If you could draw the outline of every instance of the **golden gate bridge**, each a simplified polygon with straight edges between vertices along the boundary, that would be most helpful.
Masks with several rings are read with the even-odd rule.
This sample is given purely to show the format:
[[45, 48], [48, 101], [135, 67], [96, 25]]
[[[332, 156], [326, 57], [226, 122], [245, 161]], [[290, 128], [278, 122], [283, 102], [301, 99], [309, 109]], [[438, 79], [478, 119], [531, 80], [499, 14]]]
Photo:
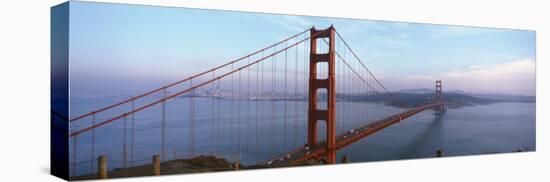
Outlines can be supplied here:
[[[72, 176], [95, 172], [98, 155], [109, 155], [110, 166], [125, 168], [145, 163], [151, 159], [144, 148], [148, 148], [160, 156], [161, 161], [205, 155], [211, 155], [229, 158], [239, 161], [268, 166], [293, 165], [310, 160], [331, 164], [336, 163], [337, 151], [420, 112], [433, 109], [437, 118], [447, 109], [442, 96], [441, 80], [436, 81], [436, 89], [433, 99], [419, 105], [411, 104], [393, 94], [372, 73], [335, 28], [331, 27], [320, 31], [313, 27], [276, 43], [234, 60], [178, 81], [97, 109], [92, 109], [70, 119], [70, 164]], [[153, 123], [155, 127], [139, 128], [143, 122]], [[404, 109], [387, 111], [388, 106], [399, 106]], [[156, 133], [149, 130], [161, 131]], [[101, 145], [112, 144], [107, 147]]]

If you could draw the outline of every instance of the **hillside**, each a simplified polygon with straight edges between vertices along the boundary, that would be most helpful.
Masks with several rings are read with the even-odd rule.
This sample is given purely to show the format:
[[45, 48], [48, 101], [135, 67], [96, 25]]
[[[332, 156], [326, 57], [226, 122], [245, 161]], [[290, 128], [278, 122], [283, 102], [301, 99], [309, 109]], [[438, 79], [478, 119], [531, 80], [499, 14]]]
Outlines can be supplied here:
[[[353, 102], [379, 102], [396, 107], [412, 107], [424, 104], [432, 101], [434, 97], [434, 93], [409, 93], [398, 92], [394, 93], [388, 93], [373, 95], [336, 95], [340, 99]], [[454, 93], [443, 93], [443, 97], [447, 104], [449, 108], [455, 108], [467, 106], [483, 105], [488, 104], [500, 102], [511, 102], [515, 101], [509, 98], [508, 99], [488, 98], [476, 97], [464, 94]]]

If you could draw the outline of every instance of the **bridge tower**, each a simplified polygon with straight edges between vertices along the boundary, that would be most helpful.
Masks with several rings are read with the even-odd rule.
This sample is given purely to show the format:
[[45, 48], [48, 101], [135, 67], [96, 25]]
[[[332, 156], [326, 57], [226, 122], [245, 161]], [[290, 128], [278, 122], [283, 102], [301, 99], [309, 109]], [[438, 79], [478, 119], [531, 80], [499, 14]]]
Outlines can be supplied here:
[[443, 102], [442, 89], [442, 84], [441, 80], [436, 80], [436, 93], [434, 101], [437, 102], [441, 103], [440, 104], [436, 109], [435, 107], [435, 114], [437, 117], [441, 117], [441, 115], [445, 112], [446, 108], [446, 107]]
[[[322, 30], [316, 30], [315, 27], [311, 28], [310, 33], [310, 62], [309, 85], [308, 121], [308, 146], [314, 146], [317, 142], [317, 124], [320, 120], [326, 122], [326, 148], [327, 152], [326, 161], [327, 164], [332, 164], [336, 163], [336, 152], [335, 148], [336, 144], [336, 117], [335, 102], [336, 98], [335, 67], [335, 28], [331, 25], [328, 29]], [[325, 89], [327, 94], [327, 102], [326, 110], [320, 109], [319, 110], [317, 101], [319, 89]], [[317, 47], [317, 40], [328, 38], [329, 46], [328, 52], [318, 52]], [[317, 64], [321, 63], [328, 63], [328, 78], [320, 78], [317, 74], [319, 72]]]
[[438, 101], [441, 101], [442, 99], [442, 89], [441, 80], [436, 80], [436, 98], [434, 98]]

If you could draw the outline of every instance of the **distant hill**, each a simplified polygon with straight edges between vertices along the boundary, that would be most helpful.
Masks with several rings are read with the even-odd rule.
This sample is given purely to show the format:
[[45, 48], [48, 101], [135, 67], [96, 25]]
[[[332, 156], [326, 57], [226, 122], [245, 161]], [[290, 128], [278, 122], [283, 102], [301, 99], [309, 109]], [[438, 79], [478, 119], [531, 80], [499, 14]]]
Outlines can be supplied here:
[[[411, 89], [404, 92], [399, 92], [378, 94], [366, 95], [337, 95], [338, 99], [341, 99], [353, 102], [375, 102], [384, 103], [396, 107], [412, 107], [424, 104], [432, 101], [435, 95], [433, 90], [427, 89]], [[457, 108], [466, 106], [470, 106], [490, 104], [500, 102], [534, 102], [536, 97], [528, 96], [506, 96], [484, 95], [474, 96], [461, 91], [456, 91], [452, 92], [444, 92], [443, 97], [449, 108]]]
[[[424, 94], [435, 93], [435, 90], [433, 89], [425, 88], [422, 88], [418, 89], [402, 89], [396, 92], [400, 93], [404, 93], [419, 94]], [[446, 90], [443, 92], [448, 93], [453, 93], [464, 94], [468, 94], [464, 91], [460, 90]]]
[[501, 102], [536, 102], [536, 97], [534, 96], [526, 96], [516, 95], [496, 94], [469, 94], [469, 95], [480, 98], [484, 98], [488, 99], [497, 100]]
[[435, 90], [433, 89], [423, 88], [419, 88], [421, 89], [404, 89], [397, 91], [400, 93], [419, 94], [434, 93], [435, 93]]

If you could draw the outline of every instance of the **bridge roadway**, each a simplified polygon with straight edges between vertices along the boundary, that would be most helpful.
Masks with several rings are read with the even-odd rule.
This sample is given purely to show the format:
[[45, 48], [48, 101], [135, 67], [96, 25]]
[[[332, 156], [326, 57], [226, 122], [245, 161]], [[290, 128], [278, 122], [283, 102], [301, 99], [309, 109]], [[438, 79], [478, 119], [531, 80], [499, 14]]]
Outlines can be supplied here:
[[[388, 117], [368, 124], [348, 131], [338, 136], [336, 140], [337, 144], [335, 149], [336, 151], [354, 143], [374, 133], [401, 121], [420, 112], [427, 110], [427, 109], [444, 106], [445, 102], [432, 102], [427, 104], [419, 106], [397, 114]], [[315, 145], [302, 147], [283, 155], [277, 157], [260, 164], [271, 166], [285, 166], [298, 164], [310, 160], [321, 160], [326, 154], [327, 149], [325, 142], [319, 142]]]

